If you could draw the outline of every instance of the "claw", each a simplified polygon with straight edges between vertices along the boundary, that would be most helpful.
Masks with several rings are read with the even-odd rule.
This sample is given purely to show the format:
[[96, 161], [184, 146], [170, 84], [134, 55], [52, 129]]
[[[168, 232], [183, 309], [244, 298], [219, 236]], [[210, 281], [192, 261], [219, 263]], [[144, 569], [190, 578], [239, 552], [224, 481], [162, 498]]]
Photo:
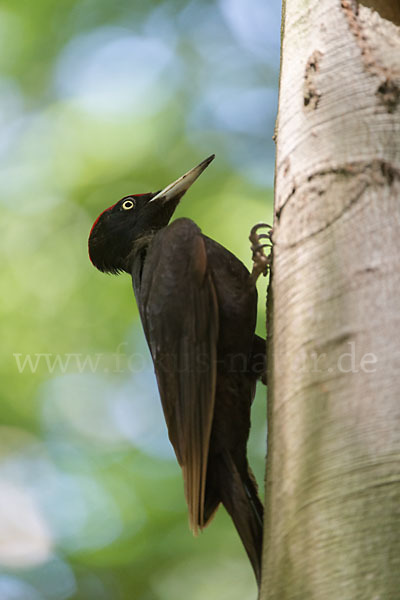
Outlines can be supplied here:
[[258, 229], [265, 227], [272, 229], [272, 226], [266, 223], [258, 223], [252, 227], [250, 234], [250, 236], [254, 235], [255, 231], [256, 233]]
[[259, 251], [266, 247], [272, 248], [272, 244], [259, 244], [256, 246], [252, 246], [251, 249], [253, 252], [253, 256]]
[[[272, 247], [272, 227], [266, 223], [258, 223], [252, 227], [249, 238], [252, 243], [251, 249], [253, 254], [253, 269], [250, 277], [252, 282], [255, 284], [260, 274], [267, 275], [271, 260], [271, 255], [266, 256], [263, 249], [267, 247]], [[258, 230], [266, 227], [270, 229], [267, 233], [257, 234]], [[267, 239], [270, 243], [259, 243], [263, 239]]]
[[269, 239], [270, 241], [271, 237], [271, 233], [267, 233], [269, 234], [262, 234], [258, 235], [258, 239]]

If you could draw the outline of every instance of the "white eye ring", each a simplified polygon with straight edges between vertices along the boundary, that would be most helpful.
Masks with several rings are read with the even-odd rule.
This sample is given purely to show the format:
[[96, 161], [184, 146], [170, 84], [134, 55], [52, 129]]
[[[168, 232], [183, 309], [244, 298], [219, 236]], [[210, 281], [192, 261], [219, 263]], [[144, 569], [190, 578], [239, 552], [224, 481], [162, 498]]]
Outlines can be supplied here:
[[126, 199], [122, 205], [122, 208], [125, 210], [129, 210], [133, 208], [134, 204], [134, 202], [132, 200], [128, 199], [127, 201]]

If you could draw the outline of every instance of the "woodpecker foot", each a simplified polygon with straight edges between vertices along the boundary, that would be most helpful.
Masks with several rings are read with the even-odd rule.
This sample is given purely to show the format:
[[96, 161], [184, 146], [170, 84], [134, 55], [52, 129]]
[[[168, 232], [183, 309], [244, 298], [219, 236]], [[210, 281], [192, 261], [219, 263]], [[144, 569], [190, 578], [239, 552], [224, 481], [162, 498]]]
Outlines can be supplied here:
[[[252, 227], [249, 238], [252, 244], [251, 247], [252, 252], [253, 268], [252, 272], [250, 276], [252, 281], [255, 283], [260, 275], [266, 276], [270, 267], [271, 259], [271, 255], [266, 255], [263, 249], [267, 247], [272, 248], [272, 240], [271, 238], [273, 231], [272, 227], [265, 223], [259, 223]], [[258, 234], [258, 230], [262, 228], [267, 228], [270, 230], [266, 233]], [[265, 244], [260, 241], [264, 239], [269, 241]]]

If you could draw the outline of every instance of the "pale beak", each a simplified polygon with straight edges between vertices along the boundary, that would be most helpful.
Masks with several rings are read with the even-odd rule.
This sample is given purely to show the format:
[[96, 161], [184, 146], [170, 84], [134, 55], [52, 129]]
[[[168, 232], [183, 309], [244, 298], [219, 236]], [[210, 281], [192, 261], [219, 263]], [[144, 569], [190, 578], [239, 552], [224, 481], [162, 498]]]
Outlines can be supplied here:
[[212, 154], [198, 165], [190, 170], [178, 179], [169, 185], [152, 198], [149, 202], [159, 201], [163, 203], [173, 199], [179, 199], [189, 188], [213, 160], [216, 154]]

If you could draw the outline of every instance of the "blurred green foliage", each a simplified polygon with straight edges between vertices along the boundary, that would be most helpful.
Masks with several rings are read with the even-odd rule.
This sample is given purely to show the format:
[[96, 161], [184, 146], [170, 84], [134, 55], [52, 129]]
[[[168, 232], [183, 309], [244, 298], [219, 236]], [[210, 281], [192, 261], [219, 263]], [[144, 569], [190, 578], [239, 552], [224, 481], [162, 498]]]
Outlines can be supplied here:
[[[0, 5], [0, 167], [2, 291], [0, 302], [2, 321], [0, 476], [0, 600], [121, 600], [238, 599], [255, 598], [255, 582], [244, 552], [227, 515], [220, 509], [211, 527], [195, 540], [188, 530], [181, 475], [167, 438], [148, 350], [144, 341], [128, 276], [106, 277], [93, 269], [87, 257], [87, 235], [97, 214], [126, 194], [158, 190], [214, 151], [218, 158], [184, 198], [175, 216], [191, 216], [206, 233], [225, 245], [250, 266], [248, 233], [254, 222], [272, 219], [273, 146], [271, 140], [276, 108], [279, 38], [279, 4], [236, 0], [161, 1], [51, 0], [4, 0]], [[250, 459], [262, 487], [265, 449], [265, 388], [260, 389], [254, 405]], [[265, 280], [260, 286], [259, 332], [264, 335]]]

